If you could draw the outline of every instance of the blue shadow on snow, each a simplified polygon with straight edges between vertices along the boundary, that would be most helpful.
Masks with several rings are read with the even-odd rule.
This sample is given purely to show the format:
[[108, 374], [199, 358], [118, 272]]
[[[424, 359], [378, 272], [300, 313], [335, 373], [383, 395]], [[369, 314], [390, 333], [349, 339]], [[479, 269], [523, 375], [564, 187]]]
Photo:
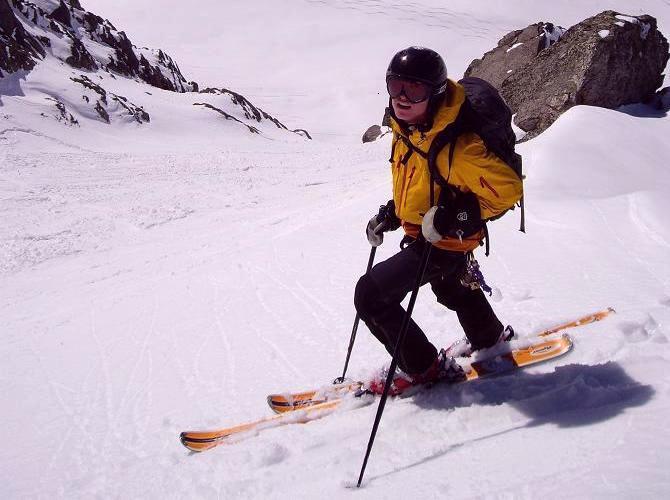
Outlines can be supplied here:
[[414, 396], [414, 402], [419, 408], [435, 410], [448, 410], [473, 406], [495, 406], [505, 404], [512, 406], [531, 419], [497, 432], [455, 443], [416, 462], [367, 479], [373, 481], [409, 469], [441, 457], [458, 448], [524, 428], [548, 424], [553, 424], [564, 428], [597, 424], [623, 413], [626, 409], [643, 405], [651, 400], [655, 392], [651, 386], [642, 384], [632, 379], [617, 362], [610, 362], [600, 365], [587, 365], [575, 364], [557, 367], [554, 372], [535, 374], [520, 370], [512, 373], [451, 386], [437, 386]]
[[641, 384], [630, 377], [617, 362], [608, 362], [600, 365], [587, 365], [575, 364], [560, 366], [550, 373], [533, 374], [522, 370], [509, 374], [452, 386], [439, 386], [415, 396], [415, 403], [421, 408], [444, 409], [473, 406], [509, 404], [532, 419], [525, 426], [532, 426], [550, 423], [563, 427], [590, 425], [615, 417], [627, 408], [645, 404], [653, 397], [654, 391], [651, 386]]

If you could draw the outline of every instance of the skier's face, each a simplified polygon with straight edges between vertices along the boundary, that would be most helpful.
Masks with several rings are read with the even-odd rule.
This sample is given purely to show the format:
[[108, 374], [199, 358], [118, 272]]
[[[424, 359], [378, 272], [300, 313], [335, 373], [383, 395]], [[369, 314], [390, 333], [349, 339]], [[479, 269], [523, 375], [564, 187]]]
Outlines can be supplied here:
[[397, 97], [391, 99], [392, 104], [395, 115], [397, 118], [409, 124], [420, 124], [425, 122], [427, 118], [428, 99], [417, 103], [411, 103], [403, 93]]
[[419, 124], [425, 122], [426, 118], [429, 100], [433, 90], [431, 86], [424, 82], [416, 81], [392, 75], [387, 77], [386, 82], [387, 89], [392, 101], [393, 110], [397, 118], [411, 124]]

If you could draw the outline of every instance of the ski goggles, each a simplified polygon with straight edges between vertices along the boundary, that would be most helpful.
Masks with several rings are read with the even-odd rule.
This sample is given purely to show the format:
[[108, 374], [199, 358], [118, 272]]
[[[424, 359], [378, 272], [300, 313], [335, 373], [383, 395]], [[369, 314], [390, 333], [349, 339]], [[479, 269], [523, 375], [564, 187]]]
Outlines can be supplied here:
[[406, 97], [408, 101], [414, 104], [422, 102], [426, 100], [432, 96], [434, 90], [431, 85], [421, 82], [409, 80], [394, 76], [391, 76], [386, 79], [387, 90], [391, 98], [397, 98], [402, 95]]

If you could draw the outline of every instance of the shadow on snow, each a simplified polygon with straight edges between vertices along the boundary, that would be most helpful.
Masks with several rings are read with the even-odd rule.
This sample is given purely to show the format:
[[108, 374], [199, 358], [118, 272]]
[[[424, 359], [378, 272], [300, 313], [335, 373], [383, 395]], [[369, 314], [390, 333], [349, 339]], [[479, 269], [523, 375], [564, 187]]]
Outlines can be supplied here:
[[495, 433], [453, 444], [417, 462], [371, 478], [370, 481], [390, 475], [436, 459], [466, 445], [508, 433], [518, 429], [550, 424], [563, 428], [592, 425], [608, 420], [622, 413], [628, 408], [645, 405], [653, 397], [654, 391], [651, 386], [641, 384], [630, 377], [617, 362], [610, 362], [592, 366], [575, 364], [558, 367], [551, 373], [534, 374], [521, 370], [515, 373], [451, 386], [439, 386], [414, 396], [414, 403], [421, 408], [435, 410], [448, 410], [472, 406], [492, 406], [507, 404], [517, 409], [531, 419], [521, 424]]

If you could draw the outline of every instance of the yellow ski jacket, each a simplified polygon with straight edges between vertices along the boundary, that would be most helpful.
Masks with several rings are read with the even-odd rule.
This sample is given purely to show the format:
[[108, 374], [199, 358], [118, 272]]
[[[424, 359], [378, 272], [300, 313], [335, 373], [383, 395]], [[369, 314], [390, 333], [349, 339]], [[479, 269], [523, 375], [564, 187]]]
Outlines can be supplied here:
[[[418, 237], [423, 216], [430, 208], [430, 190], [431, 178], [426, 155], [435, 136], [455, 120], [465, 99], [464, 87], [449, 79], [447, 97], [435, 114], [430, 130], [421, 130], [416, 127], [403, 128], [395, 119], [391, 118], [393, 137], [392, 155], [390, 159], [393, 179], [393, 196], [397, 214], [407, 235]], [[448, 183], [464, 192], [473, 192], [478, 198], [482, 220], [486, 220], [499, 214], [512, 207], [523, 195], [522, 183], [514, 171], [493, 153], [489, 152], [481, 138], [476, 133], [468, 132], [459, 136], [454, 147], [453, 161], [449, 169], [449, 146], [444, 147], [437, 157], [437, 168], [442, 176]], [[462, 240], [455, 238], [445, 238], [434, 245], [440, 249], [466, 252], [478, 247], [483, 237], [483, 230]], [[434, 199], [439, 200], [440, 186], [434, 182]], [[425, 156], [413, 151], [404, 141], [408, 141]]]

